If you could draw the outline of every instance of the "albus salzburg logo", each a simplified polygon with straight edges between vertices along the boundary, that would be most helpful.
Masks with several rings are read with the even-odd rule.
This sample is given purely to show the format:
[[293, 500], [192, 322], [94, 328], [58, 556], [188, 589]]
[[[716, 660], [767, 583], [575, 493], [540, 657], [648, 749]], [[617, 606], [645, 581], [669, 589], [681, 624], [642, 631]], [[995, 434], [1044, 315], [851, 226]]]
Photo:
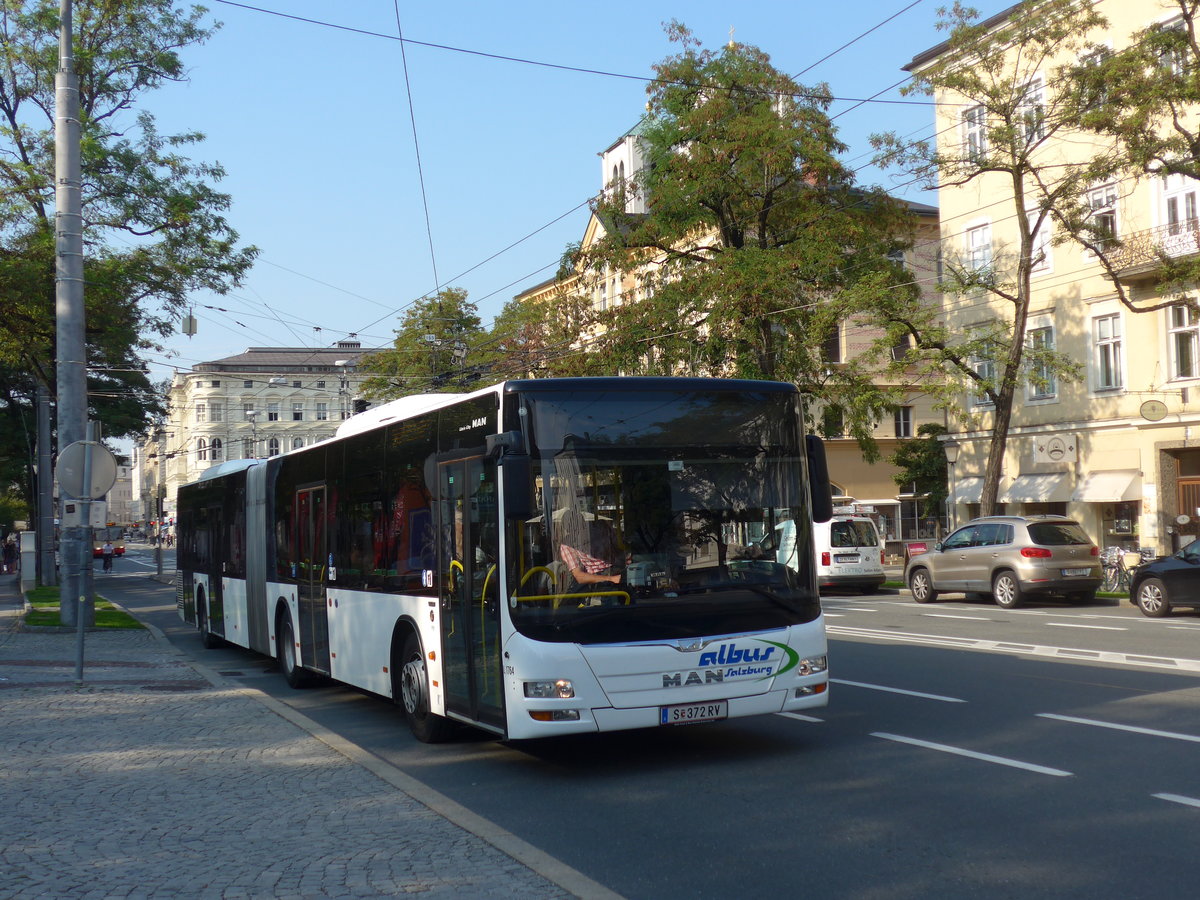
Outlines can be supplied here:
[[663, 673], [663, 687], [677, 687], [716, 683], [736, 679], [752, 679], [760, 681], [781, 674], [793, 668], [798, 664], [799, 656], [796, 651], [784, 644], [759, 639], [754, 642], [757, 646], [747, 646], [738, 642], [722, 643], [716, 651], [710, 650], [701, 653], [698, 662], [698, 669], [686, 672]]

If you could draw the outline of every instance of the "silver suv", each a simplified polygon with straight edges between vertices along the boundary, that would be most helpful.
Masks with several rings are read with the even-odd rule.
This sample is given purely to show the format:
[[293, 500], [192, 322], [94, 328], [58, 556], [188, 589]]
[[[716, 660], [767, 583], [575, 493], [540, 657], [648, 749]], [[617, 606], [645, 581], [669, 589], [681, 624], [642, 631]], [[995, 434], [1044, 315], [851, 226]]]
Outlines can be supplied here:
[[1076, 521], [1060, 516], [992, 516], [972, 520], [935, 545], [931, 551], [912, 557], [906, 566], [905, 579], [916, 603], [933, 602], [942, 591], [993, 596], [998, 606], [1015, 609], [1030, 595], [1063, 595], [1074, 603], [1092, 602], [1103, 578], [1098, 549]]

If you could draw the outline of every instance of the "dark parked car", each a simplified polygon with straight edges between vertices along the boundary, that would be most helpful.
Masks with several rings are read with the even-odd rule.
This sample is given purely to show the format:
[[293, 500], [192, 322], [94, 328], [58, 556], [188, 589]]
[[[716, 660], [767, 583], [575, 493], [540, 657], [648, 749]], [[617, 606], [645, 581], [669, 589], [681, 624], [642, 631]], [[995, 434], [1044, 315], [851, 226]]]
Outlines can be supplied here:
[[970, 594], [992, 595], [999, 607], [1016, 608], [1030, 595], [1059, 595], [1079, 604], [1093, 601], [1102, 579], [1098, 548], [1076, 521], [1060, 516], [995, 516], [976, 519], [957, 529], [930, 551], [909, 558], [904, 577], [916, 602], [925, 603], [935, 600], [939, 592], [960, 591]]
[[1196, 540], [1175, 553], [1138, 567], [1133, 573], [1130, 584], [1130, 599], [1147, 617], [1160, 617], [1168, 615], [1174, 606], [1200, 608], [1200, 540]]

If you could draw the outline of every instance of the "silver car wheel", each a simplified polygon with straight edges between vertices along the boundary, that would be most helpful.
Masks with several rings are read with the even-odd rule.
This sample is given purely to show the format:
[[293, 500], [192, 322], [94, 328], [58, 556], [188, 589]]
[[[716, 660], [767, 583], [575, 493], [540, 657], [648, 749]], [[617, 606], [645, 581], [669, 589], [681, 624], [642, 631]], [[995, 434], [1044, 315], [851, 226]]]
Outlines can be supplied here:
[[1002, 608], [1009, 609], [1019, 606], [1021, 601], [1020, 587], [1014, 575], [1008, 572], [1003, 572], [996, 576], [993, 585], [993, 594], [996, 604]]
[[1171, 608], [1162, 583], [1156, 578], [1148, 578], [1139, 587], [1137, 593], [1137, 605], [1144, 615], [1151, 617], [1162, 617], [1168, 614]]

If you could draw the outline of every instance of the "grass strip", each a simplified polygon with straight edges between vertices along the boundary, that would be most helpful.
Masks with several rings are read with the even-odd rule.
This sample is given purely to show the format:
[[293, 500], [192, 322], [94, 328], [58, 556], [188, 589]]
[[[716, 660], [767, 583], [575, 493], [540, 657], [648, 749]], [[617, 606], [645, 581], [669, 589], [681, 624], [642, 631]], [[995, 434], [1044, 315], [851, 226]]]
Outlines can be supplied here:
[[[61, 626], [65, 624], [61, 618], [59, 586], [42, 586], [29, 591], [25, 596], [33, 609], [26, 614], [24, 622], [28, 626]], [[137, 629], [145, 627], [129, 614], [117, 608], [110, 602], [97, 595], [95, 602], [95, 627], [107, 628]]]

